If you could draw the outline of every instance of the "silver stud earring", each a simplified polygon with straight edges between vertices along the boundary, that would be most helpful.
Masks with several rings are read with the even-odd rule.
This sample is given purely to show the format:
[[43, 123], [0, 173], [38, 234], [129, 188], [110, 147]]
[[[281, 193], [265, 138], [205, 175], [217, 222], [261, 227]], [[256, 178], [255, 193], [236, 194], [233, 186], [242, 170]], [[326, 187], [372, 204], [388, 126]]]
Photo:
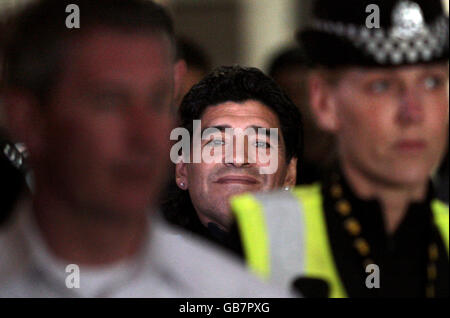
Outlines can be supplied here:
[[180, 185], [180, 187], [184, 188], [185, 186], [184, 182], [181, 182]]

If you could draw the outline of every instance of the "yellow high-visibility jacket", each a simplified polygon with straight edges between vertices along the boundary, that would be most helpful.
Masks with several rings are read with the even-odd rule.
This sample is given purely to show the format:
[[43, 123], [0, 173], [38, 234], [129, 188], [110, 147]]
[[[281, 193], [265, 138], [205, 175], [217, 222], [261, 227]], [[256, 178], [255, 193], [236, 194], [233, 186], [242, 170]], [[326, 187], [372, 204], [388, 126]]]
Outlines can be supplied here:
[[[297, 187], [291, 192], [283, 191], [264, 194], [247, 194], [233, 198], [231, 206], [236, 218], [241, 236], [245, 256], [249, 267], [259, 275], [281, 286], [290, 287], [294, 278], [301, 276], [326, 280], [330, 287], [330, 297], [337, 298], [348, 297], [336, 267], [329, 240], [323, 208], [323, 201], [320, 184], [310, 186]], [[449, 206], [435, 199], [431, 207], [436, 225], [441, 235], [447, 249], [447, 256], [449, 249]]]

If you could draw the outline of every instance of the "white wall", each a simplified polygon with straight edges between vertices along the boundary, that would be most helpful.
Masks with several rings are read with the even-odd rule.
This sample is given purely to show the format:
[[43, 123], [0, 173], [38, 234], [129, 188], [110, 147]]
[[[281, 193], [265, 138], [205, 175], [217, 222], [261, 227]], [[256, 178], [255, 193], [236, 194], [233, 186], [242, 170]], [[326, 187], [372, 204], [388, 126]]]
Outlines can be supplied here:
[[298, 12], [297, 11], [297, 2], [290, 0], [241, 0], [242, 4], [241, 28], [243, 45], [241, 53], [241, 60], [243, 64], [252, 66], [263, 67], [269, 57], [275, 49], [288, 44], [294, 43], [295, 39], [294, 37]]
[[31, 0], [0, 0], [0, 18], [2, 14], [13, 8], [15, 8], [21, 5], [25, 4]]

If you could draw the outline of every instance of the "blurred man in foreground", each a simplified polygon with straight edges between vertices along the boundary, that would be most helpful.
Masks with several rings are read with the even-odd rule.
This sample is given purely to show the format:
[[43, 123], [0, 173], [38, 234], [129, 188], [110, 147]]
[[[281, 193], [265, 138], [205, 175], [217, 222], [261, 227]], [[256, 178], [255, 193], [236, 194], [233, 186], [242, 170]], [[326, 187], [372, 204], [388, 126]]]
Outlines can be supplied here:
[[[241, 197], [233, 202], [250, 266], [262, 275], [286, 286], [292, 284], [299, 286], [303, 283], [302, 278], [321, 279], [327, 282], [329, 290], [322, 284], [316, 284], [316, 295], [339, 297], [448, 297], [449, 293], [449, 223], [448, 206], [436, 199], [429, 178], [442, 159], [448, 138], [448, 18], [444, 15], [441, 0], [393, 1], [344, 1], [320, 0], [315, 3], [314, 18], [310, 27], [300, 33], [300, 40], [316, 67], [310, 79], [311, 104], [320, 127], [335, 134], [338, 146], [338, 164], [319, 185], [296, 188], [293, 192]], [[368, 12], [378, 12], [379, 22], [374, 14], [371, 19]]]
[[[173, 124], [171, 109], [179, 81], [178, 66], [175, 62], [175, 47], [172, 24], [164, 9], [151, 1], [131, 0], [82, 0], [78, 1], [42, 0], [25, 9], [16, 19], [6, 51], [5, 102], [12, 136], [26, 144], [29, 152], [29, 161], [35, 177], [32, 200], [23, 200], [0, 235], [0, 296], [15, 297], [223, 297], [276, 296], [276, 292], [268, 292], [226, 258], [190, 240], [174, 242], [167, 233], [171, 231], [158, 219], [149, 215], [154, 209], [168, 165], [169, 132]], [[77, 4], [81, 13], [81, 28], [66, 28], [66, 9], [69, 4]]]

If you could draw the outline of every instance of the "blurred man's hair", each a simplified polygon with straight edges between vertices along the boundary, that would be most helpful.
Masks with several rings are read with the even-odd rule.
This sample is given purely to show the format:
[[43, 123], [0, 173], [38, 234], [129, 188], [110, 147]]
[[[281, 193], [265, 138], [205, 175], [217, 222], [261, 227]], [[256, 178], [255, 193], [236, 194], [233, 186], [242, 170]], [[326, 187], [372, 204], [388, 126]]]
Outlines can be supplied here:
[[[9, 28], [8, 40], [5, 48], [4, 79], [6, 85], [26, 90], [37, 98], [43, 104], [49, 91], [57, 80], [63, 69], [65, 52], [70, 49], [70, 41], [73, 37], [93, 31], [96, 27], [104, 27], [114, 29], [122, 32], [160, 34], [166, 34], [171, 41], [175, 52], [175, 44], [173, 26], [171, 18], [163, 7], [148, 0], [37, 0], [9, 19]], [[66, 19], [70, 13], [66, 13], [66, 7], [70, 4], [77, 4], [80, 10], [80, 29], [70, 29], [66, 27]]]
[[276, 77], [277, 73], [281, 72], [285, 70], [290, 70], [294, 67], [298, 67], [307, 68], [308, 64], [304, 53], [302, 49], [298, 47], [291, 48], [285, 49], [278, 53], [273, 57], [269, 63], [268, 68], [268, 74], [272, 77]]
[[245, 68], [238, 66], [233, 66], [229, 67], [219, 67], [192, 88], [184, 98], [179, 111], [182, 126], [189, 130], [192, 136], [193, 120], [200, 120], [207, 107], [213, 107], [226, 102], [242, 103], [249, 100], [254, 100], [260, 102], [269, 108], [277, 115], [286, 148], [286, 161], [288, 162], [294, 157], [300, 158], [302, 147], [302, 122], [300, 113], [296, 106], [272, 79], [256, 68]]
[[202, 71], [205, 75], [209, 73], [211, 69], [211, 63], [210, 58], [204, 49], [196, 43], [190, 39], [181, 36], [177, 38], [177, 58], [185, 61], [188, 67], [192, 67]]

